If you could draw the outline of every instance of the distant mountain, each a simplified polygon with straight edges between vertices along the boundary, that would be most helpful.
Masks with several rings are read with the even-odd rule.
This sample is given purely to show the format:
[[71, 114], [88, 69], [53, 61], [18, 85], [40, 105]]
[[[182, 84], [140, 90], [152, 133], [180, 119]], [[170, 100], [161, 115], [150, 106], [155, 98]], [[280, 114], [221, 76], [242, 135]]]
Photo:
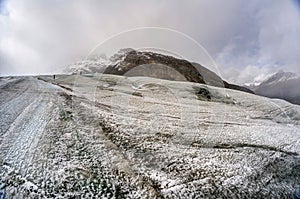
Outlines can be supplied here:
[[64, 70], [64, 72], [74, 74], [78, 74], [97, 73], [102, 73], [105, 69], [105, 68], [109, 63], [109, 59], [103, 54], [99, 55], [94, 55], [80, 61], [79, 61], [67, 66]]
[[296, 74], [290, 72], [286, 72], [280, 71], [279, 72], [273, 75], [264, 81], [260, 84], [256, 86], [251, 87], [255, 94], [272, 98], [276, 98], [283, 99], [292, 103], [300, 105], [300, 76]]
[[254, 92], [249, 89], [241, 86], [231, 84], [225, 81], [215, 73], [197, 63], [190, 62], [186, 60], [177, 58], [170, 56], [152, 52], [145, 52], [139, 51], [129, 48], [125, 49], [121, 49], [109, 59], [105, 60], [102, 58], [98, 60], [90, 60], [90, 59], [80, 62], [80, 64], [69, 66], [67, 70], [71, 69], [72, 73], [99, 73], [132, 76], [143, 76], [152, 77], [170, 80], [185, 81], [200, 83], [214, 86], [227, 88], [252, 93]]
[[170, 56], [152, 52], [144, 52], [138, 51], [131, 49], [122, 49], [115, 55], [110, 59], [114, 64], [109, 65], [104, 72], [106, 74], [111, 74], [131, 76], [144, 76], [153, 77], [170, 80], [177, 80], [181, 81], [188, 80], [186, 81], [201, 83], [219, 87], [223, 87], [246, 92], [253, 93], [250, 89], [236, 85], [230, 84], [220, 78], [217, 74], [213, 72], [201, 65], [197, 63], [190, 62], [186, 60], [180, 59]]

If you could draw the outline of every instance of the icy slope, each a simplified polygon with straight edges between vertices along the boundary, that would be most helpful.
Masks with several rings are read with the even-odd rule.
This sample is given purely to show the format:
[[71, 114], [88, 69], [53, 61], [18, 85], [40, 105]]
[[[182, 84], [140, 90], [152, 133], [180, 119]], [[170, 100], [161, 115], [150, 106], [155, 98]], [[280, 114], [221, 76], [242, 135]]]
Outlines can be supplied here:
[[[300, 182], [300, 107], [280, 100], [274, 100], [228, 89], [223, 89], [195, 83], [170, 81], [144, 77], [127, 77], [107, 75], [74, 76], [59, 76], [54, 80], [49, 77], [41, 77], [44, 81], [32, 80], [27, 82], [39, 82], [40, 90], [33, 90], [29, 88], [24, 93], [40, 93], [37, 104], [51, 101], [51, 109], [41, 106], [43, 119], [49, 122], [37, 131], [38, 138], [29, 136], [25, 141], [5, 145], [8, 150], [19, 144], [29, 141], [36, 144], [25, 153], [26, 147], [15, 154], [25, 154], [26, 161], [20, 164], [8, 152], [1, 155], [1, 175], [2, 189], [8, 196], [31, 197], [37, 196], [50, 198], [57, 197], [90, 197], [94, 196], [112, 198], [265, 198], [290, 198]], [[2, 132], [1, 137], [18, 138], [23, 132], [20, 127], [14, 130]], [[12, 121], [13, 125], [23, 125]], [[12, 162], [8, 162], [8, 157], [12, 157]], [[31, 122], [24, 122], [26, 127]], [[4, 146], [2, 140], [1, 152]], [[49, 121], [49, 114], [53, 115]]]
[[260, 84], [254, 87], [253, 88], [256, 94], [272, 98], [277, 98], [286, 100], [292, 103], [300, 105], [300, 91], [299, 87], [300, 83], [300, 76], [296, 74], [289, 72], [285, 72], [281, 71], [273, 75]]

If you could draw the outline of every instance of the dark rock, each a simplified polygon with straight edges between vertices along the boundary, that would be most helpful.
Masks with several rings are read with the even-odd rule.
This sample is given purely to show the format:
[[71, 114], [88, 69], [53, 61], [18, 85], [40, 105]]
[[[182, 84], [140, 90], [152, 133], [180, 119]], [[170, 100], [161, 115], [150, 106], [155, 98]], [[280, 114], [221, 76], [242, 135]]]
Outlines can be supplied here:
[[225, 81], [223, 81], [224, 85], [225, 88], [234, 89], [232, 90], [237, 90], [245, 92], [254, 94], [254, 92], [248, 88], [233, 84], [230, 84]]
[[171, 56], [150, 52], [142, 52], [131, 49], [124, 49], [126, 50], [121, 50], [115, 55], [111, 57], [112, 64], [105, 69], [104, 74], [110, 74], [132, 76], [143, 76], [152, 77], [170, 80], [185, 81], [200, 83], [214, 86], [238, 90], [250, 93], [254, 93], [249, 89], [241, 86], [230, 84], [223, 80], [215, 73], [209, 70], [201, 65], [197, 63], [193, 63], [186, 60], [176, 58]]
[[211, 96], [210, 92], [206, 89], [204, 88], [200, 88], [197, 94], [199, 98], [200, 97], [205, 98], [209, 100], [210, 101], [211, 100]]
[[[145, 73], [150, 71], [143, 70], [143, 72], [138, 70], [130, 71], [137, 67], [145, 65], [149, 68], [161, 67], [160, 70], [152, 71], [154, 77], [162, 78], [172, 80], [177, 80], [176, 77], [172, 77], [172, 71], [168, 70], [168, 68], [174, 69], [176, 71], [186, 79], [187, 81], [201, 83], [205, 83], [202, 76], [193, 65], [193, 64], [185, 60], [175, 58], [171, 56], [162, 55], [157, 53], [147, 52], [141, 52], [133, 50], [125, 53], [123, 60], [116, 65], [112, 65], [108, 66], [104, 72], [104, 74], [126, 75], [131, 76], [149, 76]], [[160, 71], [162, 69], [167, 71]], [[114, 57], [115, 60], [118, 57]]]

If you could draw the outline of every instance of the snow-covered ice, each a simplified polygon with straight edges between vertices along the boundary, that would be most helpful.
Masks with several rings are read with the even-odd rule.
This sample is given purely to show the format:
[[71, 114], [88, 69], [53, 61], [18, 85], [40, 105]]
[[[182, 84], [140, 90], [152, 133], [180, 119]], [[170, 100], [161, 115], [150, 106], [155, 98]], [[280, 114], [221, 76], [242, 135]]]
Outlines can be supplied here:
[[57, 198], [84, 197], [89, 198], [93, 196], [105, 198], [290, 198], [300, 184], [300, 106], [294, 105], [282, 100], [276, 100], [237, 91], [188, 82], [170, 81], [145, 77], [128, 77], [99, 74], [89, 75], [58, 75], [54, 81], [51, 76], [35, 77], [23, 77], [0, 81], [1, 95], [0, 170], [1, 190], [8, 198], [35, 197]]

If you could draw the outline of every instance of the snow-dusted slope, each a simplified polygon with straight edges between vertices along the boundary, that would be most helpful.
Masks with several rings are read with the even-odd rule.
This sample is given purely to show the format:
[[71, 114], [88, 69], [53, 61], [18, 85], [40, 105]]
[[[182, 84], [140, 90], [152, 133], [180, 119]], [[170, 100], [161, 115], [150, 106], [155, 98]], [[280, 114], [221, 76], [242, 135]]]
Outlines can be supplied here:
[[283, 99], [288, 101], [292, 103], [299, 104], [300, 106], [300, 91], [299, 87], [300, 83], [300, 76], [296, 74], [289, 72], [285, 72], [281, 71], [273, 75], [257, 86], [256, 86], [252, 88], [255, 92], [256, 94], [268, 97], [275, 98]]
[[[29, 79], [26, 84], [36, 82], [40, 89], [32, 90], [30, 86], [21, 96], [27, 93], [42, 93], [36, 96], [38, 104], [52, 101], [49, 107], [40, 107], [31, 111], [31, 115], [45, 111], [39, 118], [47, 123], [38, 128], [37, 137], [27, 136], [25, 142], [20, 136], [26, 136], [23, 126], [29, 125], [31, 121], [19, 123], [23, 120], [10, 120], [13, 130], [1, 132], [1, 165], [0, 170], [1, 188], [8, 196], [62, 198], [74, 197], [139, 198], [290, 198], [300, 183], [300, 107], [281, 100], [273, 100], [242, 92], [194, 83], [164, 80], [145, 77], [129, 77], [99, 74], [82, 76], [59, 76], [54, 80], [49, 77], [41, 77], [44, 81]], [[4, 149], [11, 151], [20, 143], [36, 143], [30, 147], [8, 154]], [[18, 158], [21, 153], [26, 161], [19, 164]], [[9, 100], [4, 100], [1, 107], [5, 107]], [[13, 138], [3, 146], [4, 139]], [[11, 109], [2, 108], [1, 111], [10, 112]], [[15, 99], [21, 104], [27, 101]], [[13, 89], [21, 88], [21, 83]], [[45, 87], [50, 88], [45, 92]]]
[[78, 74], [97, 73], [102, 73], [110, 62], [106, 56], [107, 55], [101, 54], [103, 55], [92, 55], [80, 61], [78, 61], [65, 67], [63, 72], [70, 74]]
[[67, 73], [68, 74], [84, 74], [99, 73], [103, 73], [109, 65], [110, 66], [118, 67], [119, 63], [123, 61], [128, 51], [133, 50], [129, 48], [130, 49], [122, 49], [120, 50], [111, 57], [107, 58], [105, 54], [99, 54], [101, 55], [94, 54], [87, 57], [86, 58], [69, 65], [65, 67], [63, 72]]
[[297, 75], [293, 73], [289, 72], [280, 71], [276, 73], [261, 83], [261, 84], [266, 85], [276, 84], [280, 82], [290, 81], [291, 80], [297, 78]]

